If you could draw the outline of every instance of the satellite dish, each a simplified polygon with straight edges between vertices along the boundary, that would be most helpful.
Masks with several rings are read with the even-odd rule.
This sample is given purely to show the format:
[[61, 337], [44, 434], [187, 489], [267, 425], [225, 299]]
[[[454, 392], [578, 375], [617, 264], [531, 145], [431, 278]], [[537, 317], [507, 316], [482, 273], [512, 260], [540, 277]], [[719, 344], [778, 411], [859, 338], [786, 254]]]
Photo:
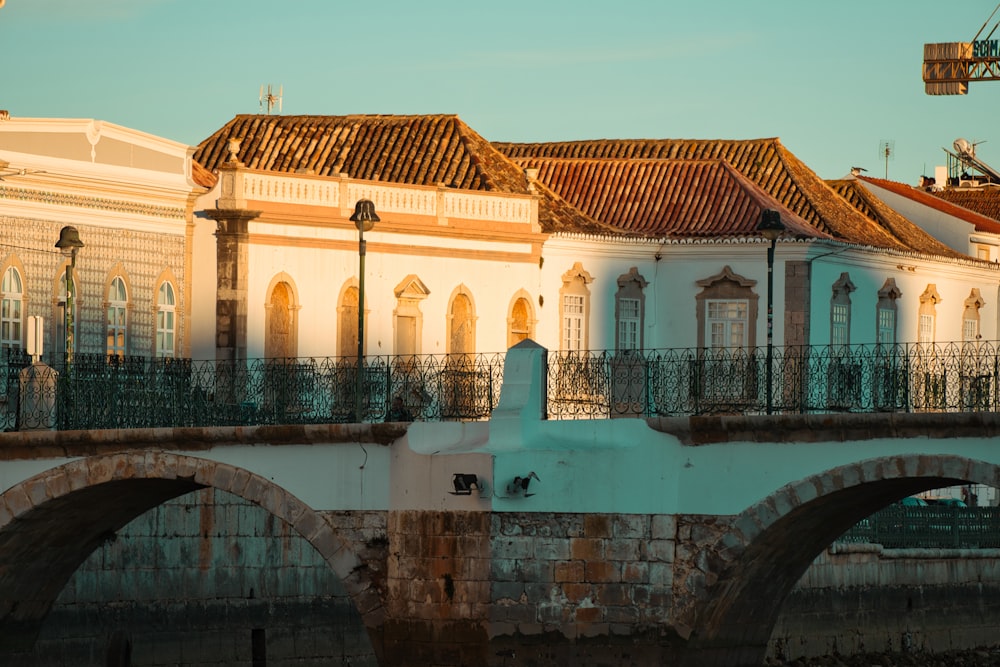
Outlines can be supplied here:
[[975, 157], [975, 145], [963, 138], [959, 138], [954, 141], [953, 146], [955, 150], [959, 155], [961, 157]]

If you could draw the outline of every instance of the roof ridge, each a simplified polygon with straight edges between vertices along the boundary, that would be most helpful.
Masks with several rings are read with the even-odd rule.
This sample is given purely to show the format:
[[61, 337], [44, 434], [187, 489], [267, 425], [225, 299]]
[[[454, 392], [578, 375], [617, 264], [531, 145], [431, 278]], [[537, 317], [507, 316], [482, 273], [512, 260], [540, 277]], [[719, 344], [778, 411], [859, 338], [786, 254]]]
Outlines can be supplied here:
[[990, 217], [946, 200], [927, 192], [920, 188], [899, 182], [858, 175], [857, 179], [883, 188], [901, 196], [962, 220], [974, 226], [977, 231], [1000, 234], [1000, 222]]

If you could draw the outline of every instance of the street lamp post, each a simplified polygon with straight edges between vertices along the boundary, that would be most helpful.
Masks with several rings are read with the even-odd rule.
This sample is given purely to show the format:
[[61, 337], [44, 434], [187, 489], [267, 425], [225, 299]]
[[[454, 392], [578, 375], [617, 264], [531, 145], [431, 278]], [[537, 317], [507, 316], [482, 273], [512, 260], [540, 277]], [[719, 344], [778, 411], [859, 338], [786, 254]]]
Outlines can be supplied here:
[[74, 273], [77, 251], [84, 246], [77, 229], [71, 225], [61, 228], [59, 241], [54, 245], [65, 255], [69, 257], [69, 262], [66, 267], [65, 279], [66, 287], [66, 296], [64, 314], [65, 338], [65, 363], [68, 369], [73, 360], [74, 348], [74, 310], [75, 292]]
[[355, 211], [350, 220], [354, 222], [359, 232], [359, 270], [357, 348], [356, 371], [355, 420], [358, 424], [363, 422], [362, 407], [363, 403], [362, 398], [364, 382], [364, 301], [366, 244], [363, 233], [372, 229], [375, 223], [381, 221], [375, 211], [374, 204], [371, 200], [361, 199], [356, 202]]
[[770, 242], [767, 253], [767, 304], [766, 359], [766, 414], [772, 414], [773, 406], [773, 275], [775, 248], [777, 239], [785, 229], [778, 212], [774, 210], [763, 210], [757, 230]]

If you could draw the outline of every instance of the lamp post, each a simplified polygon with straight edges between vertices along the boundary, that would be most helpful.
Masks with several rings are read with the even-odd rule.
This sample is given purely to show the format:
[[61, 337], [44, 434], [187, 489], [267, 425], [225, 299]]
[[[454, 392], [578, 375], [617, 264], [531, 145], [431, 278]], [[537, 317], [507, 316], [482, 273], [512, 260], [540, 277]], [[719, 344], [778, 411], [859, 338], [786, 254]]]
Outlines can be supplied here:
[[371, 200], [361, 199], [356, 202], [354, 214], [350, 218], [359, 231], [359, 272], [357, 346], [356, 375], [355, 419], [357, 423], [363, 422], [362, 407], [362, 401], [364, 370], [364, 300], [366, 243], [364, 239], [364, 232], [372, 229], [375, 223], [381, 221], [375, 211], [374, 204]]
[[84, 246], [77, 229], [71, 225], [61, 228], [59, 241], [54, 245], [61, 250], [63, 255], [68, 256], [70, 260], [66, 267], [65, 279], [66, 287], [66, 297], [64, 313], [65, 337], [65, 363], [68, 369], [73, 360], [74, 346], [74, 301], [75, 294], [74, 273], [77, 251]]
[[785, 229], [778, 212], [774, 210], [763, 210], [757, 229], [770, 243], [767, 254], [767, 311], [766, 374], [766, 414], [772, 414], [773, 402], [773, 274], [775, 247], [777, 239]]

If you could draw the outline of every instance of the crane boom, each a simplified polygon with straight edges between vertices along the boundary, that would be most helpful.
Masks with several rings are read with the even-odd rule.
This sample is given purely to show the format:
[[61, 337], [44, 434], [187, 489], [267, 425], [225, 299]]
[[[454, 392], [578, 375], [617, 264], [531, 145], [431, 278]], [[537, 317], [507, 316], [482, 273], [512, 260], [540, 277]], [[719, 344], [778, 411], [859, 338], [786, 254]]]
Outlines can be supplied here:
[[997, 22], [981, 41], [980, 36], [1000, 9], [999, 3], [970, 42], [933, 43], [924, 45], [923, 77], [926, 95], [963, 95], [968, 93], [968, 84], [972, 81], [985, 81], [1000, 80], [1000, 40], [991, 39], [1000, 22]]
[[925, 84], [925, 92], [930, 95], [968, 94], [968, 83], [975, 81], [989, 81], [1000, 80], [1000, 40], [991, 39], [981, 41], [928, 44], [924, 45], [923, 79]]

